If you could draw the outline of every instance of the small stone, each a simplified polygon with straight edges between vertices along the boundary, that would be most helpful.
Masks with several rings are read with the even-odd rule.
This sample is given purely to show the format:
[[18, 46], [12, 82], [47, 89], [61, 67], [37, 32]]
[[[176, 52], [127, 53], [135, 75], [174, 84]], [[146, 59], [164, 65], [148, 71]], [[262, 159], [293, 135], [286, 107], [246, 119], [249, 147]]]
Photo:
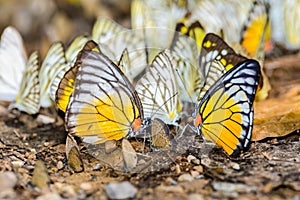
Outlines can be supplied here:
[[48, 142], [44, 142], [43, 146], [44, 145], [46, 147], [47, 147], [51, 144]]
[[177, 182], [173, 179], [171, 177], [167, 177], [165, 181], [166, 181], [167, 184], [172, 185], [177, 185]]
[[192, 181], [194, 179], [190, 174], [186, 173], [187, 174], [183, 174], [178, 177], [178, 181], [181, 182], [188, 181]]
[[230, 167], [236, 170], [240, 170], [240, 165], [238, 163], [232, 162], [230, 163]]
[[36, 198], [36, 200], [50, 200], [48, 199], [55, 200], [62, 200], [61, 196], [59, 194], [55, 193], [48, 193], [43, 195], [42, 195]]
[[134, 149], [130, 143], [127, 139], [123, 139], [122, 144], [122, 153], [124, 160], [126, 170], [129, 171], [136, 167], [138, 158], [137, 159], [137, 155]]
[[88, 195], [88, 194], [92, 194], [93, 192], [93, 188], [91, 183], [85, 182], [80, 184], [80, 190], [81, 188], [84, 192], [84, 193]]
[[105, 186], [105, 190], [107, 195], [110, 199], [123, 199], [132, 198], [136, 196], [137, 190], [130, 182], [126, 181], [122, 182], [118, 182], [110, 183]]
[[8, 172], [4, 172], [0, 174], [0, 191], [3, 191], [7, 189], [14, 188], [16, 185], [18, 181], [16, 174], [12, 172], [6, 171]]
[[187, 158], [187, 160], [190, 164], [192, 160], [195, 159], [196, 159], [196, 157], [192, 155], [188, 155]]
[[180, 166], [177, 164], [175, 166], [175, 170], [176, 174], [180, 174], [181, 172]]
[[116, 141], [114, 140], [109, 140], [105, 142], [105, 152], [108, 154], [112, 152], [119, 147], [116, 145]]
[[204, 200], [204, 197], [200, 194], [190, 194], [187, 199], [188, 200]]
[[72, 187], [74, 186], [68, 185], [63, 185], [61, 192], [60, 192], [63, 197], [68, 198], [73, 198], [77, 196], [77, 195], [74, 188]]
[[50, 179], [48, 175], [46, 166], [45, 166], [43, 161], [39, 160], [37, 160], [35, 164], [35, 167], [33, 173], [32, 180], [32, 184], [36, 186], [41, 189], [48, 186], [48, 184], [50, 181]]
[[203, 167], [200, 165], [196, 166], [194, 166], [193, 169], [198, 172], [201, 173], [203, 173]]
[[11, 163], [14, 167], [19, 168], [20, 168], [26, 163], [23, 161], [12, 161]]
[[93, 167], [93, 171], [99, 171], [103, 166], [104, 165], [97, 163], [99, 164], [97, 164]]
[[197, 171], [192, 170], [191, 172], [190, 172], [192, 177], [194, 178], [198, 176], [199, 174], [199, 172]]
[[55, 166], [59, 169], [57, 170], [60, 170], [64, 168], [64, 165], [62, 161], [58, 161], [57, 166]]
[[193, 159], [192, 158], [191, 163], [195, 165], [200, 165], [200, 160], [196, 158], [197, 159]]
[[0, 199], [17, 199], [17, 195], [16, 191], [12, 188], [8, 188], [10, 189], [6, 189], [4, 190], [0, 189]]

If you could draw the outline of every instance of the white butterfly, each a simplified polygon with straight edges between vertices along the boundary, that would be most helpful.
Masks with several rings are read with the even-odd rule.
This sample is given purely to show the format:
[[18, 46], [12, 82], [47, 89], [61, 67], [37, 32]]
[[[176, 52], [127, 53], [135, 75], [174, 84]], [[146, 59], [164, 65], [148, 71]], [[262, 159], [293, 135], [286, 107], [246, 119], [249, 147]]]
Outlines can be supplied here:
[[22, 38], [19, 33], [15, 28], [11, 27], [7, 27], [3, 32], [1, 37], [0, 50], [0, 100], [11, 101], [15, 100], [16, 97], [19, 90], [22, 79], [23, 74], [25, 70], [27, 62], [27, 57]]
[[55, 104], [54, 103], [50, 96], [50, 86], [54, 78], [58, 73], [58, 72], [64, 68], [65, 68], [66, 61], [65, 54], [63, 46], [63, 44], [59, 42], [52, 44], [48, 51], [48, 52], [41, 66], [40, 73], [39, 71], [40, 89], [40, 103], [41, 107], [50, 107]]
[[39, 112], [40, 104], [40, 89], [38, 75], [39, 71], [38, 52], [36, 51], [34, 52], [33, 52], [29, 58], [22, 80], [20, 90], [19, 88], [18, 94], [15, 100], [15, 102], [10, 105], [10, 109], [15, 108], [16, 108], [21, 111], [25, 112], [29, 114], [35, 114]]
[[136, 90], [141, 100], [143, 106], [145, 118], [158, 118], [162, 120], [167, 124], [178, 125], [179, 114], [181, 110], [180, 102], [178, 97], [178, 93], [175, 75], [174, 70], [176, 63], [173, 57], [167, 49], [157, 55], [154, 59], [152, 63], [143, 77], [137, 82], [136, 86]]

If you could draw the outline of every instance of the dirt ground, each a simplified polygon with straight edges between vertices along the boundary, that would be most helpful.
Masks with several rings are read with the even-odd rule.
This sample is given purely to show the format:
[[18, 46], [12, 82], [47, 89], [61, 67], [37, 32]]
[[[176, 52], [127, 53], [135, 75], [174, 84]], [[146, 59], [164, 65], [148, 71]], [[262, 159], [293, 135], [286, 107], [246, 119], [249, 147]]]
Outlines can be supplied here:
[[[111, 166], [99, 159], [99, 155], [92, 148], [79, 143], [81, 157], [84, 165], [84, 171], [77, 173], [68, 167], [65, 152], [66, 133], [61, 119], [46, 112], [42, 114], [55, 122], [47, 124], [41, 122], [41, 116], [32, 116], [8, 111], [7, 104], [0, 104], [0, 199], [107, 199], [115, 197], [119, 194], [134, 199], [188, 199], [192, 200], [205, 199], [291, 199], [296, 200], [300, 199], [300, 134], [298, 129], [283, 137], [269, 138], [251, 143], [249, 150], [234, 158], [229, 158], [222, 149], [191, 135], [184, 136], [182, 140], [178, 141], [181, 149], [175, 154], [171, 154], [170, 151], [159, 151], [149, 156], [153, 161], [149, 167], [135, 171], [127, 172]], [[43, 57], [51, 42], [51, 38], [46, 40], [41, 37], [41, 33], [46, 35], [54, 30], [60, 30], [63, 24], [63, 31], [55, 33], [66, 43], [75, 35], [89, 31], [95, 18], [91, 13], [100, 11], [93, 5], [85, 8], [84, 12], [76, 5], [64, 4], [68, 1], [54, 1], [58, 4], [57, 11], [51, 7], [40, 13], [41, 17], [35, 13], [26, 18], [33, 19], [30, 30], [25, 25], [21, 31], [27, 42], [27, 49], [39, 49]], [[288, 91], [296, 95], [300, 95], [300, 54], [286, 56], [284, 51], [278, 50], [266, 60], [266, 71], [272, 86], [270, 98], [282, 98]], [[105, 16], [115, 19], [120, 23], [126, 26], [130, 23], [129, 14], [129, 1], [121, 1], [126, 3], [114, 7], [109, 4], [110, 10], [106, 8], [99, 8]], [[4, 5], [4, 0], [0, 5], [8, 12], [0, 12], [1, 28], [10, 21], [3, 15], [12, 16]], [[12, 13], [21, 14], [29, 1], [24, 1], [19, 7], [13, 6]], [[117, 189], [112, 189], [112, 183], [126, 183], [125, 188], [117, 184]], [[8, 5], [16, 5], [20, 1], [9, 1]], [[116, 161], [120, 157], [113, 157], [108, 154], [108, 159], [111, 158]], [[74, 11], [82, 14], [79, 18]], [[25, 6], [20, 12], [20, 6]], [[52, 17], [50, 21], [46, 16]], [[119, 163], [123, 163], [123, 159]]]

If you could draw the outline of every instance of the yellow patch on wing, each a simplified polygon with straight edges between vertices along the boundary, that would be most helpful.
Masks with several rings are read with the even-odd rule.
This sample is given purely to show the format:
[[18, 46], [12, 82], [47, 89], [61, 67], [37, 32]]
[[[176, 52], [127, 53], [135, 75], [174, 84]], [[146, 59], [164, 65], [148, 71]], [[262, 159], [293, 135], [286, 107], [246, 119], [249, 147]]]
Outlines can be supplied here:
[[[141, 124], [139, 119], [138, 109], [134, 108], [132, 103], [128, 96], [120, 94], [124, 98], [120, 99], [117, 93], [113, 93], [105, 98], [101, 98], [92, 104], [87, 104], [81, 108], [76, 120], [76, 124], [79, 124], [75, 128], [75, 134], [81, 137], [88, 136], [96, 136], [100, 139], [95, 143], [102, 143], [108, 140], [119, 140], [125, 137], [128, 133], [133, 125], [136, 131], [140, 128]], [[134, 114], [133, 110], [137, 111]]]
[[242, 123], [242, 115], [241, 113], [242, 109], [241, 105], [237, 104], [233, 98], [229, 98], [228, 93], [222, 94], [222, 90], [219, 90], [209, 99], [204, 103], [203, 103], [201, 108], [202, 112], [203, 120], [204, 120], [201, 128], [201, 131], [204, 137], [220, 146], [230, 155], [231, 155], [236, 148], [239, 143], [238, 137], [239, 139], [243, 130], [241, 125]]
[[253, 57], [254, 57], [256, 53], [259, 48], [261, 42], [264, 36], [265, 28], [267, 20], [267, 15], [264, 15], [260, 17], [257, 17], [257, 19], [253, 20], [252, 24], [251, 24], [245, 32], [244, 34], [244, 38], [242, 42], [242, 46], [244, 46], [247, 50], [252, 58]]

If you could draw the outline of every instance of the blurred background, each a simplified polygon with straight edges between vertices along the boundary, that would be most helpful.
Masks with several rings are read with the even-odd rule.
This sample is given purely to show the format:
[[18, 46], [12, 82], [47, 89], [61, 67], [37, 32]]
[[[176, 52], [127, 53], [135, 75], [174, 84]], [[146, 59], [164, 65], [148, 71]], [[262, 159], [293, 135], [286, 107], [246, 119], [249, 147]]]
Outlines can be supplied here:
[[98, 16], [114, 19], [117, 22], [126, 27], [130, 27], [130, 0], [49, 0], [9, 0], [0, 0], [0, 31], [3, 32], [4, 28], [10, 25], [14, 26], [21, 34], [24, 40], [28, 54], [34, 50], [39, 50], [41, 56], [44, 57], [51, 43], [58, 41], [62, 41], [66, 46], [70, 43], [74, 37], [83, 34], [91, 33], [92, 26]]

